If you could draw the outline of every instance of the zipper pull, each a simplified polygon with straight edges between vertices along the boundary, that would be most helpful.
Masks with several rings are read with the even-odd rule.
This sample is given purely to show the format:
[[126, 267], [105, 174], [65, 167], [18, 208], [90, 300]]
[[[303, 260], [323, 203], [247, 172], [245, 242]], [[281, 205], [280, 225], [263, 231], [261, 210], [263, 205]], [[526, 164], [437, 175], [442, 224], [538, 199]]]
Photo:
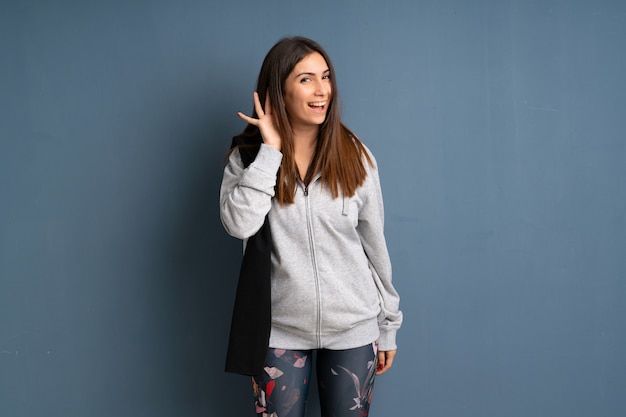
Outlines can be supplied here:
[[308, 196], [308, 186], [307, 184], [304, 188], [304, 195], [305, 197]]

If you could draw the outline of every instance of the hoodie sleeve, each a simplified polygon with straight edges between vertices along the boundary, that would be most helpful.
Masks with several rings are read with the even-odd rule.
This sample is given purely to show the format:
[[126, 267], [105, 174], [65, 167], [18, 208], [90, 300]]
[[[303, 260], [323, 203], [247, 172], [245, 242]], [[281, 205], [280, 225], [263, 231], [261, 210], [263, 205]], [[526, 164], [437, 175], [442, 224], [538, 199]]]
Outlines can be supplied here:
[[220, 216], [222, 223], [229, 234], [240, 239], [246, 239], [255, 234], [262, 226], [265, 218], [271, 207], [277, 175], [282, 159], [282, 153], [270, 146], [262, 144], [255, 159], [248, 167], [244, 167], [239, 151], [236, 149], [230, 154], [228, 163], [225, 168], [220, 191]]
[[[367, 198], [359, 214], [359, 220], [357, 228], [364, 250], [368, 258], [372, 277], [378, 289], [381, 309], [378, 319], [379, 323], [380, 337], [378, 341], [379, 350], [384, 351], [397, 349], [396, 340], [396, 334], [401, 325], [403, 317], [402, 313], [399, 309], [399, 296], [392, 284], [392, 268], [384, 234], [384, 209], [382, 193], [377, 167], [371, 167], [366, 163], [369, 169], [367, 177], [363, 186]], [[376, 164], [371, 154], [372, 161]]]

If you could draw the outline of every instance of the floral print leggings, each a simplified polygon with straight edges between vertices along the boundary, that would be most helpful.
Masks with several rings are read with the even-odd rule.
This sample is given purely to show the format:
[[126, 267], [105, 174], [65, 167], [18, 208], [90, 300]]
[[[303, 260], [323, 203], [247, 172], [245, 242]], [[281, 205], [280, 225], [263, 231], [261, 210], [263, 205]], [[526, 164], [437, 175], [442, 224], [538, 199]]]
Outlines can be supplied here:
[[[377, 364], [377, 347], [374, 343], [362, 347], [345, 350], [332, 350], [322, 349], [316, 350], [316, 367], [322, 417], [367, 417], [372, 396]], [[304, 417], [312, 366], [313, 350], [290, 350], [270, 348], [266, 356], [266, 365], [263, 374], [252, 378], [257, 417]]]

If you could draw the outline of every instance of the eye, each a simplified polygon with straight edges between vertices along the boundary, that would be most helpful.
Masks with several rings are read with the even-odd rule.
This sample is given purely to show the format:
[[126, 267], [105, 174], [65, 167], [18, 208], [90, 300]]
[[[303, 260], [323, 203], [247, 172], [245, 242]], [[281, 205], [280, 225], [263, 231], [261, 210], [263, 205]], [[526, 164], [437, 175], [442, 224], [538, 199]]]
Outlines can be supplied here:
[[304, 77], [300, 79], [300, 82], [303, 83], [307, 83], [311, 81], [312, 80], [308, 77]]
[[331, 78], [330, 74], [327, 74], [322, 77], [324, 80], [330, 80]]

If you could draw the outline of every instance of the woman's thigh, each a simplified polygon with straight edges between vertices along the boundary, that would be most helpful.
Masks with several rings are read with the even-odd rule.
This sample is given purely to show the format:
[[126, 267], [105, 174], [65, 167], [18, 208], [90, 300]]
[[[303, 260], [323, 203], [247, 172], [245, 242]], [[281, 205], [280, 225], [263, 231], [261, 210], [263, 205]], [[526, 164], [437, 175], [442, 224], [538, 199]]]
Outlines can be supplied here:
[[372, 397], [377, 363], [377, 349], [375, 344], [371, 344], [359, 348], [335, 351], [331, 350], [318, 350], [317, 355], [317, 373], [322, 415], [324, 417], [344, 417], [367, 416]]
[[255, 400], [255, 407], [258, 416], [274, 414], [279, 417], [304, 417], [311, 371], [312, 350], [289, 350], [269, 348], [265, 360], [265, 372], [261, 375], [252, 378]]

